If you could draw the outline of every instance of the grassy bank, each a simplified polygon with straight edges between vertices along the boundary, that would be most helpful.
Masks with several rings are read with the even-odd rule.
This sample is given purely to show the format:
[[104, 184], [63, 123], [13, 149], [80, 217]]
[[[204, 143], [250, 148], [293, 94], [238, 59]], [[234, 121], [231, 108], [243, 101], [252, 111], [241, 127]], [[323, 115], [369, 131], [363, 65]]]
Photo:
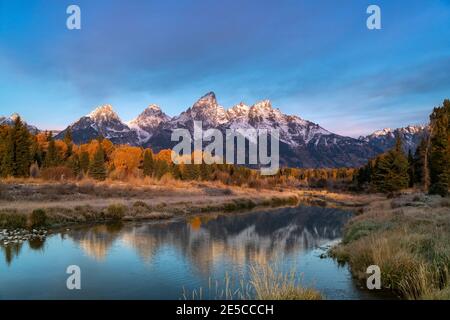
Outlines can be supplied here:
[[360, 214], [352, 219], [347, 226], [344, 232], [343, 242], [332, 250], [331, 254], [341, 262], [348, 262], [352, 272], [355, 277], [365, 282], [367, 276], [366, 270], [369, 265], [378, 265], [381, 270], [382, 287], [393, 291], [401, 297], [408, 299], [450, 299], [450, 199], [437, 196], [430, 196], [419, 193], [408, 193], [393, 199], [387, 199], [375, 201], [364, 207]]
[[230, 212], [248, 210], [255, 208], [275, 207], [297, 205], [299, 198], [296, 193], [288, 191], [272, 191], [268, 190], [257, 193], [252, 190], [236, 187], [230, 187], [219, 184], [191, 183], [181, 183], [173, 185], [155, 184], [131, 184], [84, 181], [79, 183], [57, 183], [49, 184], [38, 181], [32, 182], [26, 183], [10, 183], [2, 185], [0, 197], [0, 229], [30, 228], [39, 227], [58, 227], [70, 224], [93, 223], [124, 220], [163, 219], [193, 214], [213, 212]]
[[[225, 185], [219, 182], [200, 182], [172, 180], [170, 182], [148, 178], [125, 182], [108, 180], [100, 182], [88, 179], [68, 182], [50, 182], [38, 179], [22, 179], [8, 178], [0, 181], [0, 228], [28, 228], [33, 225], [45, 227], [57, 227], [70, 224], [93, 223], [118, 220], [163, 219], [193, 214], [213, 212], [228, 212], [248, 210], [256, 208], [291, 206], [299, 204], [355, 210], [378, 198], [374, 196], [363, 196], [317, 190], [301, 190], [290, 188], [258, 189]], [[35, 223], [31, 217], [36, 209], [44, 212], [45, 222]]]

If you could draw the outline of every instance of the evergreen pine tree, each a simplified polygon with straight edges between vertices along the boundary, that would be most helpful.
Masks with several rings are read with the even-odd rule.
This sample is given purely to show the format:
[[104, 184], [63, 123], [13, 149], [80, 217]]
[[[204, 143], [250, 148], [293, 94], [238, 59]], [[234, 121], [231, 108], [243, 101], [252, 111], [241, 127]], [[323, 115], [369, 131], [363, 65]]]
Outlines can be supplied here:
[[450, 134], [450, 100], [445, 100], [443, 106], [435, 108], [430, 116], [431, 134], [429, 152], [430, 150], [429, 161], [430, 185], [429, 192], [432, 194], [438, 194], [442, 196], [448, 195], [449, 182], [450, 176], [450, 148], [449, 144]]
[[103, 180], [106, 178], [106, 174], [105, 157], [103, 149], [100, 145], [94, 155], [93, 159], [89, 167], [89, 175], [93, 178], [97, 180]]
[[32, 163], [36, 164], [39, 167], [41, 167], [43, 162], [43, 158], [42, 157], [43, 153], [41, 148], [39, 145], [37, 140], [35, 136], [32, 137], [31, 146], [31, 155]]
[[158, 180], [159, 179], [165, 174], [168, 173], [170, 168], [169, 167], [167, 162], [163, 160], [159, 160], [159, 159], [154, 162], [154, 174]]
[[408, 168], [408, 161], [403, 152], [401, 138], [397, 136], [395, 147], [377, 158], [374, 166], [372, 180], [372, 185], [377, 191], [386, 193], [398, 191], [408, 187], [409, 183]]
[[47, 151], [45, 155], [44, 162], [44, 167], [48, 168], [49, 167], [56, 166], [58, 163], [58, 157], [56, 145], [51, 133], [50, 133], [48, 137], [48, 146]]
[[64, 141], [67, 146], [67, 149], [65, 154], [65, 158], [64, 160], [68, 159], [72, 156], [73, 150], [73, 144], [72, 135], [70, 127], [69, 127], [66, 132], [64, 137]]
[[146, 149], [144, 152], [143, 163], [143, 172], [144, 176], [151, 176], [153, 175], [154, 167], [153, 155], [151, 150], [150, 149]]
[[414, 185], [415, 176], [415, 172], [414, 159], [410, 148], [408, 151], [408, 171], [409, 183], [409, 187], [413, 187]]
[[414, 163], [414, 179], [413, 183], [418, 185], [423, 188], [427, 186], [427, 180], [428, 172], [427, 174], [428, 166], [426, 162], [427, 160], [427, 150], [428, 138], [423, 138], [420, 143], [415, 152], [413, 161]]
[[13, 128], [8, 128], [8, 132], [6, 137], [5, 140], [5, 148], [4, 146], [5, 153], [3, 157], [2, 164], [2, 176], [13, 176], [14, 174], [15, 149], [14, 139]]
[[68, 146], [68, 144], [72, 144], [73, 142], [72, 133], [70, 127], [69, 127], [66, 132], [64, 137], [64, 141]]
[[80, 168], [85, 175], [88, 172], [89, 168], [90, 161], [89, 157], [89, 153], [85, 151], [83, 151], [80, 153], [79, 160], [80, 164]]
[[31, 163], [31, 139], [28, 130], [24, 125], [19, 116], [14, 120], [14, 126], [12, 132], [12, 136], [14, 147], [14, 155], [13, 174], [14, 176], [25, 177], [29, 175], [29, 170]]
[[75, 153], [71, 155], [72, 156], [68, 159], [69, 165], [69, 166], [71, 169], [75, 177], [76, 177], [80, 174], [81, 170], [80, 160], [78, 154]]
[[364, 166], [358, 169], [358, 171], [354, 178], [356, 182], [358, 190], [359, 189], [363, 189], [366, 185], [371, 183], [372, 176], [373, 174], [374, 160], [369, 160], [367, 164]]

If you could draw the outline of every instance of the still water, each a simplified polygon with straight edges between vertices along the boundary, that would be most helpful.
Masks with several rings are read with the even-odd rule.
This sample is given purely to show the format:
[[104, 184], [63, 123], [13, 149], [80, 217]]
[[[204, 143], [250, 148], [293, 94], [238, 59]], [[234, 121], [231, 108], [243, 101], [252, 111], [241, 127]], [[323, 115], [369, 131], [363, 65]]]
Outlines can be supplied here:
[[[339, 266], [333, 259], [319, 257], [328, 246], [339, 240], [343, 226], [352, 214], [341, 210], [316, 207], [298, 207], [237, 214], [202, 215], [160, 222], [147, 222], [101, 225], [68, 229], [51, 235], [43, 242], [37, 242], [0, 246], [0, 299], [183, 299], [183, 293], [190, 296], [195, 289], [211, 287], [211, 283], [222, 283], [225, 278], [238, 279], [247, 279], [249, 266], [274, 262], [284, 270], [299, 272], [304, 286], [313, 286], [329, 299], [369, 299], [374, 297], [366, 291], [360, 290], [352, 279], [347, 267]], [[68, 265], [78, 265], [81, 269], [81, 290], [68, 290], [66, 286]], [[205, 289], [202, 298], [218, 298], [212, 293], [207, 293]]]

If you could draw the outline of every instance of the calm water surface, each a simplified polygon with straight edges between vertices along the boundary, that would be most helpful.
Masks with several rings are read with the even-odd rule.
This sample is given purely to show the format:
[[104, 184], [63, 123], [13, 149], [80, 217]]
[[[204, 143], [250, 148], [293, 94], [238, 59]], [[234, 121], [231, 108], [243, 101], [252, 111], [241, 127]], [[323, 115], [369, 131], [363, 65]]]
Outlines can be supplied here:
[[[51, 235], [43, 242], [37, 242], [0, 246], [0, 299], [181, 299], [183, 295], [201, 287], [206, 289], [217, 280], [220, 284], [226, 276], [232, 279], [247, 279], [249, 265], [256, 263], [267, 263], [276, 260], [278, 266], [284, 270], [302, 273], [302, 284], [313, 286], [323, 293], [327, 299], [371, 299], [373, 295], [359, 289], [353, 281], [347, 267], [340, 267], [334, 260], [319, 258], [330, 244], [339, 240], [343, 226], [352, 214], [340, 210], [314, 207], [299, 207], [239, 214], [200, 215], [172, 221], [131, 223], [76, 228]], [[81, 290], [66, 290], [66, 268], [70, 265], [78, 265], [81, 269]], [[213, 293], [205, 292], [202, 298], [215, 298]]]

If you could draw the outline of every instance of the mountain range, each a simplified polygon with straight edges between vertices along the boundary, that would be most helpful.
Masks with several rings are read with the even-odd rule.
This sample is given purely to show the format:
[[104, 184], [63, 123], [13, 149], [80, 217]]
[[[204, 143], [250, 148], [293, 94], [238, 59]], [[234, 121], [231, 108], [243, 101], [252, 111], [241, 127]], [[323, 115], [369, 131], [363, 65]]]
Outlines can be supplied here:
[[[400, 135], [404, 142], [405, 150], [410, 149], [414, 151], [427, 131], [427, 126], [409, 126], [405, 128], [379, 130], [368, 136], [356, 138], [346, 137], [330, 132], [317, 124], [294, 115], [283, 114], [278, 108], [274, 108], [269, 100], [265, 100], [250, 106], [242, 102], [228, 109], [219, 105], [214, 92], [209, 92], [178, 116], [171, 117], [164, 113], [159, 106], [153, 104], [149, 106], [133, 120], [127, 123], [122, 121], [114, 111], [111, 105], [104, 105], [97, 108], [87, 115], [82, 117], [57, 134], [55, 139], [63, 139], [69, 128], [75, 143], [85, 143], [100, 136], [110, 139], [114, 144], [127, 144], [135, 146], [150, 147], [155, 151], [173, 147], [177, 142], [172, 142], [170, 138], [173, 129], [180, 128], [187, 128], [192, 134], [195, 121], [202, 121], [203, 129], [215, 128], [224, 132], [228, 129], [279, 129], [280, 137], [280, 164], [285, 166], [319, 168], [324, 167], [352, 167], [364, 165], [368, 160], [392, 147], [395, 143], [395, 136]], [[11, 124], [12, 118], [0, 117], [0, 124]], [[34, 132], [38, 131], [37, 127], [26, 125]], [[247, 143], [252, 143], [250, 136]]]

